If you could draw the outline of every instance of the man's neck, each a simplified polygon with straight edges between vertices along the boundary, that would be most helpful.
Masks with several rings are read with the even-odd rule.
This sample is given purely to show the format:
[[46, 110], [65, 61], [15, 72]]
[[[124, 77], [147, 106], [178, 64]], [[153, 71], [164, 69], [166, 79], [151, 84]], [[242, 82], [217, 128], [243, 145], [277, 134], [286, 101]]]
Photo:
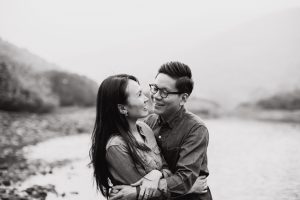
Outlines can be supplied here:
[[170, 122], [181, 109], [183, 106], [179, 106], [181, 107], [177, 107], [179, 108], [175, 110], [172, 110], [172, 112], [166, 113], [160, 115], [165, 122]]

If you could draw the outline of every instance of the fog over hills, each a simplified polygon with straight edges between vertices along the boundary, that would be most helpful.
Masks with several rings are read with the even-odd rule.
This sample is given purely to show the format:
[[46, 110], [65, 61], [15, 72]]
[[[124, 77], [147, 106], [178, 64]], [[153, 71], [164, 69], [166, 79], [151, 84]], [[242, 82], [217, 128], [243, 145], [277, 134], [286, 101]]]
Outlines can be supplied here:
[[6, 61], [6, 62], [15, 63], [24, 66], [29, 66], [34, 69], [38, 71], [42, 71], [52, 69], [59, 69], [61, 68], [57, 65], [48, 61], [47, 61], [39, 56], [34, 54], [26, 49], [18, 47], [11, 43], [0, 38], [0, 60], [1, 62]]
[[193, 70], [198, 90], [194, 92], [212, 99], [226, 106], [234, 106], [238, 103], [244, 101], [252, 101], [275, 93], [284, 90], [291, 90], [300, 86], [300, 9], [292, 9], [285, 12], [272, 14], [241, 25], [204, 43], [196, 43], [192, 50], [185, 52], [185, 58], [190, 65], [194, 66]]
[[[183, 21], [157, 29], [149, 30], [146, 25], [142, 27], [119, 27], [115, 24], [116, 31], [109, 37], [96, 41], [89, 38], [83, 38], [85, 46], [79, 45], [74, 49], [84, 49], [85, 54], [80, 51], [73, 53], [61, 53], [62, 57], [70, 58], [70, 62], [62, 64], [57, 63], [62, 68], [89, 76], [99, 83], [107, 76], [116, 73], [129, 73], [137, 76], [145, 88], [153, 79], [159, 66], [163, 63], [173, 60], [181, 61], [189, 65], [192, 69], [195, 82], [195, 88], [193, 95], [214, 101], [226, 108], [231, 108], [245, 101], [251, 102], [274, 94], [280, 91], [289, 91], [300, 87], [300, 8], [270, 14], [242, 24], [217, 35], [213, 35], [207, 40], [201, 33], [203, 29], [196, 19], [187, 23]], [[18, 62], [22, 62], [37, 69], [60, 68], [39, 58], [25, 50], [17, 51], [15, 46], [9, 46], [7, 42], [0, 40], [0, 54], [3, 58], [7, 56]], [[109, 34], [109, 30], [103, 34]], [[107, 43], [103, 43], [106, 38]], [[61, 46], [57, 46], [58, 51]]]
[[[241, 24], [227, 31], [212, 36], [206, 40], [202, 37], [200, 24], [184, 24], [180, 22], [176, 27], [171, 26], [169, 31], [163, 29], [159, 35], [157, 30], [153, 30], [152, 37], [138, 38], [132, 43], [128, 44], [128, 50], [118, 54], [127, 47], [119, 46], [116, 50], [116, 57], [112, 60], [116, 67], [112, 68], [114, 73], [132, 73], [138, 77], [142, 83], [147, 83], [152, 82], [158, 68], [163, 63], [172, 60], [176, 60], [181, 61], [189, 65], [192, 69], [195, 82], [195, 88], [193, 95], [214, 101], [226, 108], [232, 108], [243, 102], [252, 102], [276, 93], [283, 90], [289, 91], [300, 87], [300, 9], [291, 9], [273, 13]], [[103, 72], [111, 73], [110, 71], [103, 66]], [[103, 63], [108, 62], [106, 57], [102, 57]], [[99, 74], [99, 80], [101, 80], [101, 74]], [[133, 64], [128, 66], [129, 63]]]

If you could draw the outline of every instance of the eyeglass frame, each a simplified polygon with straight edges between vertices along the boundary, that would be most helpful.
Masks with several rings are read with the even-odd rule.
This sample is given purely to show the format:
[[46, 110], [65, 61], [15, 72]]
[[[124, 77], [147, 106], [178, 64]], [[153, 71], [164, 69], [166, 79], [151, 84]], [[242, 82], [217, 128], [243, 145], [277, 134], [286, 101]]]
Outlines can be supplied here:
[[[165, 89], [160, 88], [155, 84], [149, 84], [150, 90], [150, 92], [154, 95], [155, 94], [157, 94], [158, 91], [160, 96], [162, 98], [167, 98], [169, 94], [184, 94], [181, 92], [170, 92]], [[157, 89], [157, 92], [153, 93], [155, 92], [152, 92], [151, 89], [152, 88], [154, 87], [158, 88]], [[166, 94], [166, 96], [164, 97], [162, 96], [162, 92], [160, 91], [164, 91], [163, 95], [164, 94]]]

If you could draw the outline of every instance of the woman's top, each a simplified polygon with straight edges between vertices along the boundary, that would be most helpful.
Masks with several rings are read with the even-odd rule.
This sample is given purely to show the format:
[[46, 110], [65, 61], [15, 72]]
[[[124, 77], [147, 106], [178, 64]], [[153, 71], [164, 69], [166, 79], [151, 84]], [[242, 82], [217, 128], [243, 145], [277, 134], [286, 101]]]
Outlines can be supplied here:
[[108, 169], [110, 174], [110, 178], [113, 185], [117, 185], [124, 184], [128, 185], [136, 182], [144, 176], [151, 171], [155, 169], [160, 170], [167, 166], [165, 162], [160, 153], [160, 150], [156, 142], [155, 137], [150, 127], [143, 122], [139, 121], [138, 120], [137, 125], [138, 129], [141, 135], [144, 137], [145, 145], [151, 149], [149, 152], [138, 150], [138, 155], [140, 155], [144, 163], [144, 168], [138, 165], [135, 166], [131, 156], [130, 156], [128, 148], [125, 141], [123, 140], [121, 136], [114, 136], [110, 138], [106, 146], [106, 158], [108, 165]]

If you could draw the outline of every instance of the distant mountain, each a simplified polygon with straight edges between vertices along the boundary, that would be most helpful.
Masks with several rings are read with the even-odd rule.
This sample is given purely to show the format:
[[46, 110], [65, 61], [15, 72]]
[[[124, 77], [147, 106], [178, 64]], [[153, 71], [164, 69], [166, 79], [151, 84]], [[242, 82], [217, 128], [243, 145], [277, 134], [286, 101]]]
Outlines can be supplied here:
[[297, 90], [291, 91], [287, 91], [276, 94], [268, 98], [262, 99], [261, 99], [253, 105], [255, 105], [260, 108], [267, 110], [291, 110], [289, 111], [298, 110], [300, 111], [300, 89]]
[[[147, 84], [152, 82], [158, 68], [162, 63], [172, 60], [177, 60], [185, 63], [192, 67], [195, 84], [195, 89], [192, 95], [202, 98], [208, 99], [218, 103], [221, 107], [232, 108], [243, 102], [252, 102], [269, 97], [282, 91], [292, 91], [300, 87], [300, 8], [297, 9], [292, 9], [270, 14], [242, 24], [227, 31], [214, 36], [204, 42], [200, 35], [201, 28], [197, 28], [201, 24], [181, 23], [179, 21], [174, 30], [170, 24], [171, 32], [180, 29], [177, 34], [173, 34], [164, 29], [154, 30], [145, 36], [132, 40], [131, 44], [125, 43], [118, 45], [112, 46], [106, 50], [92, 54], [82, 62], [81, 57], [77, 63], [82, 63], [88, 66], [96, 66], [94, 67], [102, 70], [97, 74], [92, 70], [94, 79], [101, 81], [107, 76], [113, 73], [128, 73], [136, 75], [148, 90]], [[22, 54], [13, 58], [17, 60], [25, 60], [24, 63], [30, 63], [30, 59], [22, 59], [27, 55], [25, 50]], [[40, 64], [35, 66], [39, 69], [46, 65]], [[192, 33], [185, 33], [184, 31], [195, 31]], [[4, 55], [0, 50], [0, 57]], [[4, 45], [0, 43], [0, 47]]]
[[192, 49], [185, 52], [184, 53], [189, 65], [193, 66], [194, 79], [197, 80], [197, 86], [198, 90], [195, 93], [218, 102], [223, 106], [232, 107], [242, 102], [252, 101], [272, 95], [280, 91], [291, 90], [296, 88], [300, 88], [300, 9], [292, 9], [284, 12], [271, 14], [238, 26], [203, 43], [196, 43]]
[[266, 98], [262, 98], [255, 102], [249, 102], [240, 104], [237, 108], [230, 113], [231, 114], [239, 117], [257, 119], [261, 120], [289, 122], [300, 123], [300, 89], [296, 89], [291, 91], [283, 91]]
[[61, 69], [58, 65], [49, 62], [45, 60], [37, 55], [35, 55], [27, 50], [28, 49], [23, 49], [18, 47], [13, 44], [6, 41], [0, 38], [0, 57], [2, 61], [4, 60], [10, 62], [19, 64], [23, 66], [29, 66], [34, 69], [38, 71], [41, 71], [53, 69]]
[[72, 73], [59, 70], [59, 67], [54, 64], [50, 63], [26, 50], [17, 47], [0, 39], [0, 110], [17, 111], [44, 112], [48, 112], [59, 106], [91, 106], [95, 105], [98, 85], [96, 82], [82, 76]]

